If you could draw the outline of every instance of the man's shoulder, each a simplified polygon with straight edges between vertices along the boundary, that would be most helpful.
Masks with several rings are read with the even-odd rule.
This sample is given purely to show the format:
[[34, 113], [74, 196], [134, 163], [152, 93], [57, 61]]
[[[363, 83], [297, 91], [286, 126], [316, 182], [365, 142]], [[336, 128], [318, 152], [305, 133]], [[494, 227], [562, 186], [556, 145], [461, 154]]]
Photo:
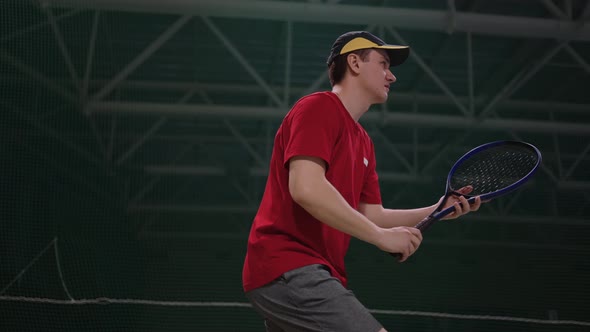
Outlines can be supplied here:
[[295, 104], [296, 105], [300, 104], [317, 103], [334, 103], [335, 99], [333, 98], [335, 97], [332, 92], [328, 91], [317, 91], [319, 92], [314, 92], [301, 97]]
[[338, 100], [336, 96], [332, 93], [328, 91], [322, 91], [309, 94], [302, 97], [294, 104], [290, 111], [291, 115], [298, 113], [304, 113], [308, 112], [321, 113], [326, 116], [333, 116], [337, 113], [340, 113], [338, 109]]

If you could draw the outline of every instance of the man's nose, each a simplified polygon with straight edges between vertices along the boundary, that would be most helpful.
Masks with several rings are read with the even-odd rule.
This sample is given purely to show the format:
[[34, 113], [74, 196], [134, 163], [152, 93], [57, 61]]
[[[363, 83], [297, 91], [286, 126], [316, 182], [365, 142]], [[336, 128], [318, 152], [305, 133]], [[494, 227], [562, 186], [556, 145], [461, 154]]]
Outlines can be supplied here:
[[397, 80], [395, 76], [390, 70], [387, 70], [387, 73], [386, 78], [389, 82], [393, 83]]

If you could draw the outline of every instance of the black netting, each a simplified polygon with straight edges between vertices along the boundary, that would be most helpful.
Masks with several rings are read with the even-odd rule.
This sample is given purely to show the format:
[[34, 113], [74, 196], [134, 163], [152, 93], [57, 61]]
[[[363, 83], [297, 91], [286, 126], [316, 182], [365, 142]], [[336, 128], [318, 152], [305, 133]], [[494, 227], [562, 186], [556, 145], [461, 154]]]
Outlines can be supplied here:
[[[270, 103], [267, 95], [195, 11], [185, 16], [154, 12], [155, 1], [150, 1], [150, 9], [139, 8], [136, 12], [57, 7], [33, 0], [1, 0], [0, 5], [0, 331], [263, 331], [263, 321], [248, 305], [241, 288], [241, 274], [247, 236], [265, 180], [259, 163], [251, 170], [246, 160], [253, 154], [264, 160], [279, 117], [264, 121], [199, 117], [159, 117], [151, 114], [158, 105], [176, 105], [175, 115], [206, 105], [210, 114], [218, 110], [209, 103], [235, 106], [245, 104], [254, 112]], [[347, 261], [351, 289], [390, 331], [548, 331], [589, 331], [590, 266], [587, 241], [590, 236], [588, 225], [580, 222], [565, 227], [527, 222], [509, 224], [488, 212], [488, 219], [450, 222], [428, 234], [417, 254], [402, 265], [373, 246], [353, 240]], [[261, 75], [273, 76], [279, 96], [284, 91], [281, 82], [286, 41], [281, 33], [286, 21], [211, 19]], [[437, 198], [440, 183], [407, 183], [404, 176], [401, 182], [383, 183], [385, 204], [393, 208], [424, 206]], [[321, 50], [295, 46], [291, 49], [318, 65], [293, 67], [293, 95], [306, 90], [325, 67]], [[336, 33], [353, 26], [329, 26], [293, 22], [294, 43], [308, 45], [305, 30], [320, 38], [324, 28]], [[540, 189], [526, 195], [536, 201], [523, 207], [538, 214], [536, 200], [550, 194]], [[417, 149], [437, 139], [429, 128], [420, 132]], [[585, 198], [572, 195], [571, 211], [585, 214], [589, 210], [577, 201]], [[488, 167], [478, 173], [495, 178], [506, 171]], [[377, 156], [380, 165], [400, 163], [383, 152]], [[243, 51], [250, 44], [249, 50], [269, 51], [268, 59]], [[120, 102], [126, 105], [128, 113], [108, 113]], [[249, 38], [268, 33], [263, 43], [251, 43]], [[416, 68], [410, 66], [402, 87]], [[420, 156], [415, 163], [427, 163], [429, 158]], [[241, 98], [226, 95], [236, 89]]]

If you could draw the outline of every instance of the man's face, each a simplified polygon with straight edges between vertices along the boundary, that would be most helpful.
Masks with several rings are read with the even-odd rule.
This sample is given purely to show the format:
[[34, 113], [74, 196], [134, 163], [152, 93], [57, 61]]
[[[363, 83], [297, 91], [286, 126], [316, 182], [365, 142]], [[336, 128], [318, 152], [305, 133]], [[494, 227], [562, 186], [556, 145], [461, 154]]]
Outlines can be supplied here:
[[361, 73], [360, 77], [365, 88], [373, 103], [382, 103], [386, 101], [389, 93], [390, 85], [396, 81], [396, 78], [390, 70], [390, 64], [389, 57], [386, 51], [377, 49], [373, 49], [368, 55], [365, 61], [361, 63]]

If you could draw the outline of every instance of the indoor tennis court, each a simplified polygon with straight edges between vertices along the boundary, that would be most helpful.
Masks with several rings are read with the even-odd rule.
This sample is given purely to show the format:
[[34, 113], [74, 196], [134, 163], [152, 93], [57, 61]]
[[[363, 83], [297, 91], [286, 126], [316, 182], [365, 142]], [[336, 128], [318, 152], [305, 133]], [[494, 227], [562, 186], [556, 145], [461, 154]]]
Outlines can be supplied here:
[[517, 191], [494, 200], [461, 219], [439, 223], [426, 232], [419, 250], [404, 264], [374, 246], [353, 238], [346, 259], [350, 289], [389, 331], [465, 331], [558, 332], [590, 331], [590, 16], [590, 0], [451, 0], [447, 1], [353, 0], [7, 0], [0, 2], [0, 331], [264, 331], [264, 322], [244, 297], [241, 278], [248, 235], [266, 183], [274, 136], [286, 113], [303, 95], [331, 89], [325, 62], [334, 39], [348, 30], [366, 30], [391, 43], [411, 46], [408, 60], [392, 70], [396, 78], [385, 104], [374, 106], [360, 121], [374, 143], [383, 205], [396, 210], [433, 204], [444, 194], [447, 173], [456, 159], [476, 146], [501, 139], [533, 143], [544, 156], [535, 176]]

